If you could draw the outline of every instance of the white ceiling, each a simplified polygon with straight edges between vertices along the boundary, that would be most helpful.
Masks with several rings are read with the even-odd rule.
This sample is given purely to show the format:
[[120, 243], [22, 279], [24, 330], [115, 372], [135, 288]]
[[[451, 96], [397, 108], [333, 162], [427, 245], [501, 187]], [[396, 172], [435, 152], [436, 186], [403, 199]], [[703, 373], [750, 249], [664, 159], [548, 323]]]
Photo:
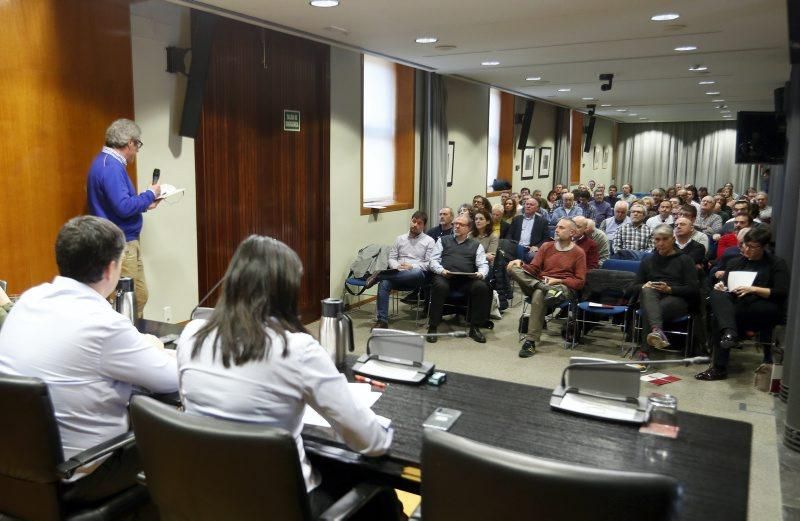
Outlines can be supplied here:
[[[714, 99], [722, 99], [734, 116], [738, 110], [773, 110], [773, 90], [789, 79], [789, 63], [786, 0], [448, 0], [344, 0], [335, 8], [313, 8], [304, 0], [171, 0], [175, 3], [209, 9], [219, 8], [331, 42], [388, 56], [444, 74], [458, 76], [573, 108], [585, 109], [587, 103], [598, 103], [598, 114], [623, 122], [723, 120]], [[602, 93], [598, 74], [614, 73], [613, 90]], [[680, 14], [678, 21], [652, 23], [650, 16], [667, 12]], [[436, 44], [416, 44], [414, 38], [431, 35], [440, 39]], [[691, 72], [687, 69], [694, 64], [707, 65], [708, 73]], [[675, 46], [696, 45], [697, 51], [675, 52]], [[481, 66], [481, 61], [499, 60], [497, 67]], [[700, 80], [716, 81], [714, 85], [697, 85]], [[525, 81], [528, 76], [541, 76], [542, 81]], [[453, 45], [455, 49], [438, 49], [439, 45]], [[706, 91], [720, 91], [720, 95], [705, 95]], [[583, 101], [581, 97], [594, 97], [597, 101]], [[570, 88], [570, 92], [556, 92], [560, 88]]]

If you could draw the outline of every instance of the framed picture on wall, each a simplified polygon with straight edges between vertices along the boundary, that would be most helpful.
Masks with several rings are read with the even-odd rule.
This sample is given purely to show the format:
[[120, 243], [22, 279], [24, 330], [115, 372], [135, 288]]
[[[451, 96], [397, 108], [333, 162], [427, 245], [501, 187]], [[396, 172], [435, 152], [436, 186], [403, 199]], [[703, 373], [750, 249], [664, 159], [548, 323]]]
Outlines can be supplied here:
[[453, 140], [448, 142], [447, 165], [447, 169], [446, 173], [447, 177], [447, 186], [449, 187], [453, 185], [454, 167], [454, 163], [455, 143]]
[[603, 169], [607, 169], [609, 168], [609, 164], [611, 152], [611, 148], [610, 146], [603, 148], [603, 152], [602, 167]]
[[525, 180], [534, 179], [535, 155], [536, 147], [527, 147], [522, 150], [521, 173], [521, 179]]
[[552, 155], [552, 147], [539, 147], [539, 165], [538, 178], [546, 178], [550, 177], [552, 162], [551, 153]]
[[601, 162], [602, 150], [600, 146], [596, 145], [593, 148], [593, 169], [596, 170], [600, 169]]

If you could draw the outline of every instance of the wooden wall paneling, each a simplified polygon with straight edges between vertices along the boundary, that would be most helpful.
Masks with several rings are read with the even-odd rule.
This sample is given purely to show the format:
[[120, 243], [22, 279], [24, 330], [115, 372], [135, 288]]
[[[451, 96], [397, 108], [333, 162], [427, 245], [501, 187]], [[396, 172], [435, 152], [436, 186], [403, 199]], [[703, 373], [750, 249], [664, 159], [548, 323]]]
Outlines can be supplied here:
[[54, 254], [55, 236], [65, 221], [86, 211], [85, 178], [90, 162], [103, 145], [104, 131], [110, 122], [120, 117], [133, 118], [133, 94], [129, 3], [125, 1], [101, 2], [90, 0], [7, 0], [0, 3], [0, 46], [3, 50], [3, 59], [0, 63], [0, 165], [0, 207], [6, 217], [0, 221], [0, 278], [8, 280], [10, 293], [19, 293], [31, 286], [51, 279], [57, 272]]
[[395, 177], [395, 190], [394, 197], [398, 204], [392, 205], [393, 210], [409, 209], [414, 207], [414, 199], [415, 149], [415, 116], [416, 112], [415, 97], [415, 70], [410, 67], [396, 64], [397, 85], [395, 151], [396, 164]]
[[583, 128], [584, 114], [578, 111], [572, 110], [571, 113], [570, 153], [570, 169], [569, 176], [571, 185], [580, 184], [581, 167], [583, 156], [583, 139], [584, 133]]
[[499, 155], [498, 170], [496, 178], [510, 182], [512, 181], [513, 160], [514, 150], [514, 115], [516, 100], [514, 95], [505, 92], [501, 92], [500, 134], [499, 139]]
[[[327, 296], [329, 285], [329, 150], [329, 50], [327, 46], [227, 19], [220, 19], [216, 27], [199, 133], [196, 141], [197, 175], [199, 288], [202, 296], [222, 277], [235, 249], [242, 240], [252, 233], [272, 236], [286, 243], [298, 253], [305, 267], [299, 310], [306, 322], [316, 319], [320, 311], [319, 301]], [[283, 132], [283, 109], [301, 111], [301, 132]]]

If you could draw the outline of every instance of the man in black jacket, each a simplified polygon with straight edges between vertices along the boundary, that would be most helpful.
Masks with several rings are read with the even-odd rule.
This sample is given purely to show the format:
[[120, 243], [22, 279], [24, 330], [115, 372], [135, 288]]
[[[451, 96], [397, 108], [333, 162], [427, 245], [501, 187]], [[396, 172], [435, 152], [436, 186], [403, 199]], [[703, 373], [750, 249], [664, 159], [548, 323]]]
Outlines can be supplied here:
[[539, 206], [537, 199], [530, 198], [526, 200], [522, 215], [514, 217], [508, 229], [504, 238], [513, 241], [517, 246], [516, 253], [516, 257], [526, 263], [529, 263], [538, 250], [539, 246], [549, 238], [548, 233], [548, 223], [542, 216], [538, 214]]

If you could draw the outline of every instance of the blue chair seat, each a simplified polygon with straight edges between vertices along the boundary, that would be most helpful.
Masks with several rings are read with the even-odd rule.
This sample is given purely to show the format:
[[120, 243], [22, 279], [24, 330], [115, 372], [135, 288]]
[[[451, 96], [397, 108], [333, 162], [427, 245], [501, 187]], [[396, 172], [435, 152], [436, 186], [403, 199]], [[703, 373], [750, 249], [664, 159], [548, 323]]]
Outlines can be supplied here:
[[351, 278], [347, 278], [345, 283], [348, 285], [362, 287], [366, 285], [366, 278], [361, 278], [349, 277]]
[[[690, 313], [682, 316], [668, 322], [670, 324], [677, 324], [689, 321], [691, 317]], [[636, 310], [636, 314], [637, 316], [641, 316], [641, 308]]]
[[628, 308], [627, 306], [623, 306], [601, 307], [590, 306], [590, 302], [586, 301], [578, 303], [578, 308], [585, 312], [596, 314], [609, 316], [621, 314], [626, 312]]

